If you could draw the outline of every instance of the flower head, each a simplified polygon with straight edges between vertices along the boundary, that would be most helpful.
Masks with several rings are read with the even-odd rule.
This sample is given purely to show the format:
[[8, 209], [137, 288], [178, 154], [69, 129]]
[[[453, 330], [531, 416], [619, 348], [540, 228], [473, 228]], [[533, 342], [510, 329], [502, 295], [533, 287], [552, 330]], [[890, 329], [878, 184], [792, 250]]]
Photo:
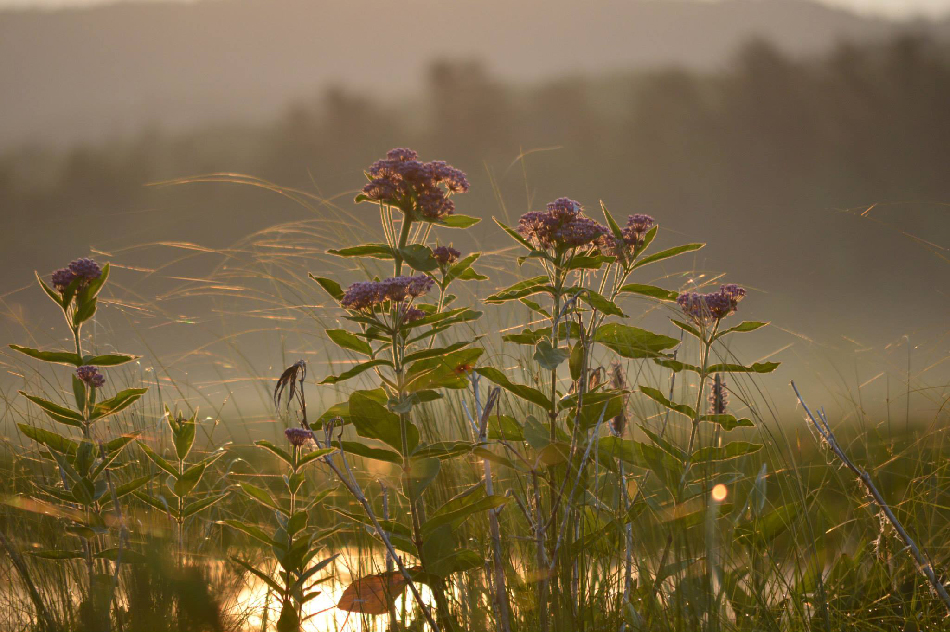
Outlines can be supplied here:
[[543, 212], [530, 212], [523, 215], [519, 221], [518, 232], [535, 246], [547, 249], [562, 250], [568, 248], [577, 248], [593, 243], [607, 232], [606, 227], [583, 215], [581, 204], [568, 198], [561, 198], [547, 204], [547, 210]]
[[298, 447], [305, 445], [308, 441], [312, 439], [312, 435], [310, 431], [302, 428], [289, 428], [285, 430], [285, 435], [291, 445]]
[[367, 171], [370, 182], [362, 188], [362, 194], [369, 200], [395, 206], [419, 219], [437, 220], [454, 213], [454, 203], [448, 199], [451, 194], [468, 192], [470, 186], [466, 176], [462, 171], [442, 161], [423, 162], [419, 160], [416, 152], [407, 148], [396, 148], [389, 151], [385, 159], [374, 162]]
[[632, 255], [643, 246], [646, 234], [656, 223], [651, 216], [643, 214], [629, 215], [627, 225], [620, 229], [621, 239], [617, 239], [613, 232], [606, 232], [598, 241], [598, 245], [604, 252], [621, 258]]
[[411, 307], [407, 304], [403, 303], [400, 307], [398, 313], [398, 319], [401, 324], [406, 324], [411, 323], [425, 317], [425, 312], [420, 309]]
[[77, 276], [67, 267], [53, 272], [51, 280], [54, 288], [62, 293]]
[[90, 258], [81, 258], [74, 261], [69, 264], [69, 270], [77, 277], [87, 281], [99, 278], [102, 273], [102, 269], [95, 261]]
[[433, 256], [440, 266], [445, 266], [455, 263], [459, 258], [461, 254], [459, 251], [450, 246], [439, 246], [433, 250]]
[[76, 377], [88, 386], [98, 388], [103, 386], [105, 382], [105, 378], [98, 370], [97, 366], [87, 365], [76, 368]]
[[698, 324], [702, 325], [723, 319], [737, 310], [737, 306], [746, 293], [745, 289], [735, 284], [721, 285], [720, 291], [704, 294], [689, 292], [683, 293], [677, 298], [677, 302], [685, 314]]
[[424, 275], [415, 276], [401, 276], [379, 281], [368, 281], [354, 283], [348, 288], [340, 302], [341, 306], [347, 309], [355, 310], [370, 309], [387, 301], [399, 302], [418, 297], [427, 293], [434, 283], [432, 279]]

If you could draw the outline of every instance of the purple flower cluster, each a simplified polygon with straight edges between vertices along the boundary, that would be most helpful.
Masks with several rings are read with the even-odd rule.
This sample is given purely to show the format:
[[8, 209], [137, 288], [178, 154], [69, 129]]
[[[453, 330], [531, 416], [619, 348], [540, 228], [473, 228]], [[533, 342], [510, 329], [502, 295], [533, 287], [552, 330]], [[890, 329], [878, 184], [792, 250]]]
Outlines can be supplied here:
[[721, 285], [719, 292], [703, 294], [692, 292], [681, 293], [677, 299], [677, 302], [685, 314], [698, 324], [704, 324], [723, 319], [737, 309], [737, 305], [744, 297], [746, 293], [745, 289], [735, 284]]
[[468, 192], [470, 185], [466, 176], [462, 171], [442, 161], [423, 162], [418, 160], [418, 154], [409, 148], [398, 148], [388, 151], [386, 159], [376, 161], [366, 172], [371, 180], [361, 191], [370, 200], [392, 205], [430, 220], [436, 220], [454, 213], [454, 204], [449, 198], [450, 194]]
[[346, 291], [340, 302], [341, 306], [347, 309], [355, 310], [370, 309], [387, 301], [399, 302], [411, 298], [415, 298], [426, 294], [434, 283], [432, 279], [424, 275], [412, 276], [401, 276], [379, 281], [358, 282], [351, 285]]
[[577, 202], [568, 198], [560, 198], [548, 204], [545, 212], [530, 212], [523, 215], [519, 221], [518, 231], [527, 240], [536, 246], [545, 249], [563, 250], [569, 248], [576, 248], [591, 244], [608, 232], [607, 228], [584, 215], [582, 206]]
[[76, 377], [87, 385], [87, 386], [99, 388], [103, 386], [105, 382], [105, 378], [98, 370], [97, 366], [87, 365], [76, 368]]
[[421, 309], [410, 307], [407, 303], [400, 306], [398, 314], [398, 321], [402, 324], [406, 324], [414, 322], [422, 318], [426, 315]]
[[291, 445], [298, 447], [302, 446], [312, 439], [311, 431], [301, 428], [289, 428], [285, 430], [285, 435]]
[[62, 292], [76, 279], [81, 279], [84, 283], [100, 277], [102, 273], [101, 267], [91, 258], [80, 258], [70, 263], [69, 266], [58, 270], [52, 273], [52, 283], [55, 289]]
[[446, 266], [454, 263], [460, 258], [461, 252], [449, 246], [439, 246], [433, 250], [433, 256], [440, 266]]
[[607, 232], [598, 240], [598, 245], [606, 253], [621, 257], [632, 254], [643, 245], [646, 234], [655, 224], [655, 220], [651, 216], [643, 214], [629, 215], [627, 225], [621, 228], [622, 241], [618, 242], [616, 236], [611, 232]]

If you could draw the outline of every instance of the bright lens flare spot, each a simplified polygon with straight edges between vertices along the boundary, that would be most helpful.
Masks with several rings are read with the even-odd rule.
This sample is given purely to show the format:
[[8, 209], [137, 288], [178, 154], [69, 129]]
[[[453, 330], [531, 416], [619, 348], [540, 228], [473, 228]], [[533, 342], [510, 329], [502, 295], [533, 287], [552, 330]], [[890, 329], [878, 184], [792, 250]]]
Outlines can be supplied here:
[[716, 484], [712, 490], [711, 495], [713, 500], [717, 502], [721, 502], [725, 500], [728, 494], [728, 490], [725, 484]]

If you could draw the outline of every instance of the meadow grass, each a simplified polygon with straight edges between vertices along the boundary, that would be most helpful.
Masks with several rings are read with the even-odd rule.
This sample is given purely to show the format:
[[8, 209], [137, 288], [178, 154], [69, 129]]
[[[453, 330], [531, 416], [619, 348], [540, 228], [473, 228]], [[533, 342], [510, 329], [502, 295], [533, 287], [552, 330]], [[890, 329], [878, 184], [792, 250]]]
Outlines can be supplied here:
[[[423, 629], [434, 624], [445, 630], [942, 630], [948, 613], [877, 506], [802, 418], [781, 416], [755, 373], [724, 376], [729, 396], [723, 412], [753, 423], [728, 432], [728, 439], [762, 447], [730, 458], [687, 463], [688, 478], [669, 461], [690, 446], [727, 446], [722, 425], [698, 423], [643, 394], [654, 388], [671, 402], [701, 403], [709, 384], [686, 371], [673, 372], [668, 363], [704, 364], [701, 346], [682, 333], [659, 365], [657, 356], [618, 358], [623, 384], [613, 384], [625, 422], [609, 450], [611, 431], [602, 408], [566, 456], [533, 429], [543, 425], [544, 411], [507, 390], [498, 400], [488, 420], [491, 438], [480, 442], [474, 427], [493, 386], [489, 377], [465, 370], [461, 387], [409, 407], [422, 446], [468, 442], [461, 450], [447, 449], [436, 476], [416, 493], [406, 465], [337, 451], [319, 457], [306, 472], [300, 499], [321, 499], [307, 510], [309, 563], [336, 557], [312, 576], [305, 593], [280, 593], [307, 565], [289, 569], [278, 546], [264, 545], [234, 525], [288, 532], [287, 520], [247, 493], [247, 484], [266, 490], [281, 505], [289, 501], [287, 464], [255, 443], [287, 446], [283, 430], [302, 423], [298, 404], [274, 410], [276, 378], [307, 352], [310, 379], [301, 382], [316, 440], [321, 441], [333, 406], [359, 390], [344, 386], [314, 388], [314, 379], [340, 373], [355, 365], [358, 355], [327, 344], [325, 328], [340, 328], [337, 300], [326, 300], [306, 272], [348, 280], [386, 276], [386, 260], [333, 259], [320, 256], [327, 249], [366, 241], [367, 225], [328, 201], [259, 182], [330, 217], [321, 221], [282, 225], [251, 237], [223, 253], [175, 245], [187, 258], [214, 256], [221, 259], [209, 278], [184, 280], [175, 290], [150, 300], [139, 287], [114, 290], [101, 301], [121, 314], [147, 311], [169, 323], [181, 318], [174, 302], [212, 297], [217, 319], [200, 324], [205, 342], [170, 360], [164, 353], [109, 370], [108, 392], [114, 384], [151, 387], [147, 396], [96, 427], [98, 440], [134, 435], [156, 454], [172, 460], [177, 449], [165, 419], [181, 407], [198, 435], [185, 463], [194, 463], [222, 451], [190, 493], [197, 499], [222, 499], [183, 521], [178, 535], [165, 476], [133, 441], [107, 470], [118, 483], [148, 479], [124, 498], [119, 512], [105, 505], [103, 531], [88, 541], [127, 552], [125, 560], [101, 559], [91, 576], [86, 559], [49, 559], [41, 551], [74, 551], [79, 539], [67, 526], [78, 524], [77, 503], [59, 500], [43, 490], [64, 488], [63, 463], [12, 424], [56, 429], [51, 421], [14, 389], [69, 403], [72, 390], [61, 367], [41, 367], [33, 359], [9, 358], [17, 383], [4, 388], [3, 630], [120, 630]], [[946, 409], [938, 409], [930, 420], [905, 419], [903, 425], [869, 418], [858, 405], [847, 425], [831, 420], [839, 445], [872, 475], [889, 505], [941, 577], [949, 562]], [[513, 383], [549, 388], [551, 373], [538, 365], [537, 346], [515, 345], [500, 338], [539, 327], [545, 316], [525, 303], [480, 308], [485, 314], [440, 335], [439, 346], [473, 341], [483, 350], [477, 366], [499, 368]], [[485, 479], [487, 457], [497, 500], [497, 536], [487, 512], [473, 511], [452, 527], [451, 546], [478, 554], [463, 570], [426, 571], [412, 536], [396, 539], [410, 529], [411, 509], [432, 516], [437, 509], [472, 496]], [[518, 281], [517, 244], [487, 251], [477, 263], [494, 288]], [[589, 373], [580, 382], [564, 370], [552, 381], [558, 395], [599, 386], [589, 383], [597, 367], [609, 370], [618, 360], [615, 350], [593, 346], [583, 358]], [[676, 293], [718, 284], [719, 278], [679, 271], [653, 274], [636, 282], [661, 284]], [[641, 308], [636, 324], [685, 318], [676, 304], [656, 300], [622, 301], [623, 310]], [[335, 608], [346, 588], [359, 582], [388, 585], [377, 605], [365, 596], [348, 610]], [[108, 578], [110, 595], [98, 619], [88, 618], [92, 576]], [[346, 467], [391, 541], [384, 539], [337, 474]], [[326, 446], [341, 440], [387, 449], [352, 420]], [[185, 368], [207, 363], [218, 374], [210, 387], [194, 383]], [[459, 290], [455, 304], [477, 306], [486, 281]], [[281, 363], [263, 370], [254, 333], [279, 342], [264, 351]], [[393, 543], [412, 574], [401, 580], [384, 545]], [[727, 345], [714, 349], [708, 363], [743, 363]], [[111, 331], [97, 319], [91, 342], [101, 352]], [[539, 515], [560, 527], [537, 540]], [[379, 384], [370, 370], [356, 381], [365, 391]], [[538, 562], [539, 549], [559, 557], [551, 566]], [[406, 586], [417, 584], [424, 606], [415, 603]], [[457, 376], [437, 374], [440, 383], [457, 386]], [[507, 616], [500, 610], [499, 577]]]

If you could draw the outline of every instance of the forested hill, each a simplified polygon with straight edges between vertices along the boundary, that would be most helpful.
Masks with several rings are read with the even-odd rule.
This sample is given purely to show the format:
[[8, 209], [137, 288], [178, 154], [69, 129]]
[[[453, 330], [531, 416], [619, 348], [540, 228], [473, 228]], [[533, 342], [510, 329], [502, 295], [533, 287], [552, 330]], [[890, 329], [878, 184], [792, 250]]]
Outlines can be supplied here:
[[765, 39], [783, 53], [797, 56], [824, 53], [842, 39], [857, 41], [882, 38], [902, 29], [946, 31], [946, 24], [901, 25], [804, 2], [731, 0], [715, 2], [600, 0], [463, 0], [450, 12], [437, 0], [336, 2], [308, 0], [207, 0], [193, 3], [135, 3], [56, 11], [7, 11], [0, 14], [0, 149], [32, 140], [62, 145], [136, 133], [144, 126], [171, 129], [191, 128], [214, 122], [257, 122], [271, 119], [288, 101], [308, 97], [329, 84], [376, 91], [380, 96], [409, 96], [423, 84], [425, 65], [436, 58], [484, 60], [487, 68], [512, 84], [574, 73], [584, 74], [672, 65], [705, 71], [728, 63], [742, 43], [753, 38]]

